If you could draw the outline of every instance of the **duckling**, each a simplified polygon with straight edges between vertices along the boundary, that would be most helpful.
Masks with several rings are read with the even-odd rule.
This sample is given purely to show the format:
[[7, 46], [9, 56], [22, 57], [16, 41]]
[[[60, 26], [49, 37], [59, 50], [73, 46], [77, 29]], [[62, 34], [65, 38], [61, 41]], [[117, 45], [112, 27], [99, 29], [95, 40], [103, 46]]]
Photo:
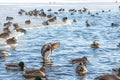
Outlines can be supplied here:
[[31, 24], [31, 21], [30, 20], [26, 20], [25, 23], [26, 24]]
[[88, 21], [88, 20], [85, 22], [87, 27], [91, 26], [90, 25]]
[[72, 60], [71, 63], [74, 64], [79, 62], [83, 62], [84, 65], [86, 65], [89, 61], [87, 57], [85, 56], [81, 57], [83, 58], [77, 58]]
[[25, 74], [22, 75], [26, 78], [30, 78], [39, 76], [40, 77], [45, 78], [46, 74], [45, 66], [43, 66], [39, 69], [29, 68], [25, 70]]
[[120, 49], [120, 43], [118, 43], [117, 47], [119, 47]]
[[0, 57], [5, 57], [9, 56], [9, 53], [5, 50], [0, 50]]
[[41, 53], [43, 57], [43, 59], [47, 60], [50, 56], [52, 53], [52, 51], [60, 46], [60, 42], [58, 42], [51, 44], [52, 43], [48, 43], [44, 45], [43, 46], [41, 50]]
[[91, 48], [99, 48], [100, 44], [95, 42], [95, 40], [92, 45], [91, 43]]
[[7, 70], [18, 71], [22, 71], [26, 69], [26, 67], [24, 63], [25, 62], [20, 61], [22, 62], [16, 63], [10, 63], [6, 64], [5, 63], [6, 67]]
[[85, 65], [81, 62], [80, 63], [76, 68], [75, 71], [77, 72], [75, 73], [79, 73], [78, 74], [83, 76], [86, 75], [87, 71], [87, 69]]

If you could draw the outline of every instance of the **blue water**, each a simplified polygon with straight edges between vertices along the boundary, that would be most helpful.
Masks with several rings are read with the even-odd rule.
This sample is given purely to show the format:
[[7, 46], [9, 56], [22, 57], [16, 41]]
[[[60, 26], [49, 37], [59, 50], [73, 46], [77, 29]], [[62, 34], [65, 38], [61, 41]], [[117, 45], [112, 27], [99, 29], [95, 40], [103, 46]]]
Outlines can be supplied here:
[[[111, 73], [111, 69], [116, 67], [120, 67], [120, 48], [115, 47], [120, 41], [120, 27], [111, 27], [111, 22], [120, 23], [120, 12], [118, 8], [119, 4], [115, 3], [111, 3], [113, 4], [103, 4], [105, 5], [99, 4], [100, 5], [91, 4], [73, 5], [74, 6], [68, 5], [51, 5], [29, 4], [25, 4], [27, 5], [21, 4], [18, 5], [14, 4], [0, 5], [0, 24], [1, 22], [0, 28], [1, 34], [3, 27], [3, 23], [7, 22], [5, 19], [6, 16], [13, 16], [14, 18], [15, 19], [11, 22], [16, 22], [20, 24], [21, 24], [22, 28], [24, 28], [27, 30], [27, 34], [23, 35], [18, 34], [14, 34], [18, 39], [18, 43], [16, 51], [12, 50], [7, 46], [9, 45], [4, 44], [2, 40], [0, 43], [0, 49], [3, 49], [8, 50], [11, 55], [9, 57], [3, 58], [0, 59], [0, 80], [25, 80], [23, 76], [23, 72], [17, 72], [7, 71], [5, 68], [5, 64], [11, 62], [15, 62], [24, 61], [28, 68], [40, 68], [42, 65], [41, 47], [46, 43], [52, 42], [50, 43], [59, 42], [61, 43], [60, 48], [56, 49], [53, 53], [51, 57], [50, 57], [53, 62], [53, 66], [48, 66], [46, 67], [47, 73], [47, 79], [50, 80], [92, 80], [97, 76], [108, 73], [110, 74]], [[37, 17], [33, 17], [22, 15], [24, 16], [19, 16], [17, 13], [21, 8], [27, 11], [35, 9], [42, 9], [42, 8], [46, 10], [50, 8], [51, 8], [55, 11], [60, 8], [65, 8], [66, 10], [65, 12], [57, 15], [56, 16], [60, 19], [63, 17], [67, 16], [71, 24], [62, 24], [64, 23], [50, 24], [52, 25], [46, 27], [40, 24], [44, 21], [41, 18]], [[89, 62], [87, 65], [88, 72], [84, 79], [80, 79], [82, 78], [76, 74], [75, 71], [76, 65], [72, 65], [70, 64], [70, 60], [75, 58], [84, 57], [82, 56], [87, 56], [89, 60]], [[97, 11], [100, 14], [96, 16], [91, 16], [86, 13], [82, 14], [78, 13], [78, 12], [73, 15], [70, 15], [70, 14], [67, 10], [71, 8], [79, 9], [84, 7], [88, 8], [94, 15]], [[90, 48], [90, 46], [94, 40], [95, 40], [100, 43], [100, 48], [98, 49], [94, 49]], [[32, 24], [27, 26], [24, 22], [28, 19], [32, 20]], [[91, 26], [86, 28], [85, 24], [86, 19], [87, 20], [90, 22]], [[77, 21], [77, 23], [73, 23], [72, 21], [75, 17]], [[102, 9], [106, 10], [103, 14], [102, 11], [101, 13]], [[111, 9], [111, 12], [108, 12], [109, 9]]]

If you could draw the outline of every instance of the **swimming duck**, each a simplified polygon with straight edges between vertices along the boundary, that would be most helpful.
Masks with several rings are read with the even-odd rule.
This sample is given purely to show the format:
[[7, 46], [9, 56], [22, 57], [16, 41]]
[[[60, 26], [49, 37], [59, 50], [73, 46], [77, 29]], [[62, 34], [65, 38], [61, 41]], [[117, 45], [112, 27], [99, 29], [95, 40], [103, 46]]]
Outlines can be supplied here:
[[10, 29], [8, 28], [10, 27], [7, 27], [3, 29], [4, 33], [11, 33]]
[[43, 46], [41, 50], [41, 53], [43, 57], [43, 59], [47, 60], [50, 56], [52, 53], [52, 51], [60, 46], [60, 42], [58, 42], [51, 44], [52, 43], [48, 43], [44, 45]]
[[62, 20], [64, 22], [68, 21], [67, 20], [67, 17], [63, 17]]
[[112, 28], [113, 27], [117, 27], [120, 26], [120, 24], [116, 23], [111, 23]]
[[25, 70], [26, 66], [25, 66], [24, 62], [20, 61], [22, 62], [16, 63], [9, 63], [4, 65], [6, 65], [6, 69], [9, 70], [17, 71], [21, 71]]
[[91, 43], [91, 48], [99, 48], [100, 44], [95, 42], [95, 40], [92, 45]]
[[7, 39], [6, 42], [9, 46], [10, 44], [10, 48], [13, 50], [16, 50], [17, 43], [17, 39], [14, 37]]
[[14, 23], [13, 25], [14, 29], [15, 30], [21, 27], [20, 26], [18, 23]]
[[95, 80], [120, 80], [120, 77], [112, 74], [107, 74], [105, 75], [99, 76], [94, 79]]
[[83, 62], [84, 65], [86, 65], [89, 61], [87, 57], [85, 56], [81, 57], [83, 58], [77, 58], [72, 60], [71, 63], [73, 64], [81, 62]]
[[120, 43], [118, 43], [117, 47], [119, 47], [120, 49]]
[[0, 34], [0, 38], [6, 39], [10, 37], [10, 34], [8, 33], [4, 33], [6, 32]]
[[22, 75], [26, 78], [28, 78], [37, 77], [37, 76], [45, 78], [46, 74], [45, 66], [43, 66], [39, 69], [29, 68], [24, 71], [26, 72]]
[[5, 57], [9, 56], [9, 53], [5, 50], [0, 50], [0, 57]]
[[17, 28], [16, 31], [19, 32], [26, 34], [26, 30], [22, 28]]
[[81, 62], [80, 63], [76, 68], [75, 71], [77, 72], [75, 73], [79, 73], [77, 74], [84, 76], [82, 75], [86, 75], [87, 71], [87, 69], [85, 65]]
[[26, 20], [25, 23], [26, 24], [31, 24], [31, 21], [30, 20]]
[[7, 20], [13, 20], [15, 18], [7, 16], [6, 19]]
[[95, 80], [120, 80], [120, 68], [113, 68], [112, 70], [112, 74], [107, 74], [100, 76], [96, 77]]
[[87, 27], [91, 26], [90, 25], [88, 21], [88, 20], [85, 22]]
[[14, 44], [17, 44], [17, 39], [14, 37], [10, 38], [5, 42], [9, 45]]

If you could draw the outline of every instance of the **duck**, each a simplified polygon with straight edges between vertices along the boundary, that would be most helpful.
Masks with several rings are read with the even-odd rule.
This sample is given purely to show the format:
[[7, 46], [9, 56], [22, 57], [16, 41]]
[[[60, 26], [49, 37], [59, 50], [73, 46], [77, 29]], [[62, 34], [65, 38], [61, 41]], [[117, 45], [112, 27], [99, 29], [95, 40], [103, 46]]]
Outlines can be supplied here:
[[17, 39], [14, 37], [7, 39], [6, 42], [8, 45], [15, 44], [17, 44]]
[[88, 21], [88, 20], [85, 22], [87, 27], [91, 26], [90, 25]]
[[73, 19], [73, 22], [77, 22], [77, 20], [75, 19]]
[[7, 20], [13, 20], [15, 18], [7, 16], [6, 19]]
[[9, 46], [10, 44], [10, 48], [13, 50], [16, 50], [17, 40], [15, 37], [14, 37], [7, 39], [6, 42]]
[[94, 41], [93, 40], [93, 44], [91, 44], [91, 48], [99, 48], [100, 44]]
[[112, 74], [104, 74], [106, 75], [99, 76], [94, 79], [95, 80], [120, 80], [120, 77]]
[[25, 23], [26, 24], [31, 24], [31, 21], [30, 20], [26, 20]]
[[42, 78], [38, 76], [36, 76], [34, 80], [42, 80]]
[[18, 71], [22, 71], [26, 69], [26, 67], [23, 61], [18, 62], [20, 63], [9, 63], [5, 64], [7, 70]]
[[120, 49], [120, 43], [118, 43], [117, 47], [119, 47]]
[[3, 24], [3, 26], [11, 26], [12, 24], [13, 23], [9, 21], [9, 22]]
[[22, 28], [17, 28], [15, 29], [18, 33], [19, 32], [26, 34], [26, 30]]
[[120, 24], [116, 23], [111, 23], [111, 27], [116, 27], [120, 26]]
[[120, 80], [120, 68], [113, 68], [112, 70], [112, 74], [107, 74], [96, 77], [95, 80]]
[[15, 30], [21, 27], [20, 26], [18, 23], [14, 23], [13, 25], [14, 29]]
[[62, 20], [62, 21], [66, 23], [67, 19], [67, 17], [63, 17]]
[[53, 50], [54, 50], [60, 46], [60, 42], [56, 42], [56, 43], [51, 44], [53, 43], [48, 43], [44, 45], [43, 46], [41, 50], [41, 54], [44, 60], [48, 60], [50, 56], [51, 55]]
[[0, 50], [0, 57], [5, 57], [9, 56], [9, 52], [5, 50]]
[[89, 61], [87, 57], [85, 56], [81, 57], [83, 58], [78, 58], [71, 60], [71, 63], [74, 64], [81, 62], [83, 62], [84, 65], [86, 65]]
[[7, 28], [3, 28], [4, 33], [10, 33], [11, 35], [11, 32], [9, 28], [10, 27], [5, 27]]
[[40, 77], [45, 78], [46, 77], [46, 73], [45, 66], [43, 66], [39, 69], [32, 68], [28, 68], [26, 69], [24, 74], [22, 75], [26, 78], [31, 78], [39, 76]]
[[77, 74], [83, 76], [87, 74], [87, 69], [85, 65], [84, 66], [83, 62], [80, 62], [78, 66], [77, 66], [75, 70]]
[[10, 34], [5, 32], [0, 34], [0, 38], [5, 39], [6, 39], [10, 37]]

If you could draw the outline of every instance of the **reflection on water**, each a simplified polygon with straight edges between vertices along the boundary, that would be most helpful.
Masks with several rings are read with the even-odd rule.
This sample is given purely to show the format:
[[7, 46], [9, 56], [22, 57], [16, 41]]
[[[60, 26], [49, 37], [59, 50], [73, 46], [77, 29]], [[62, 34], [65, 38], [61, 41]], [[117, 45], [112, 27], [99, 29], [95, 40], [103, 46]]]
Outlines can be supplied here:
[[[5, 19], [6, 16], [13, 16], [14, 20], [11, 22], [20, 23], [22, 27], [28, 31], [25, 35], [18, 33], [13, 32], [13, 36], [17, 37], [18, 41], [18, 44], [15, 51], [10, 49], [10, 46], [6, 45], [4, 40], [0, 39], [0, 49], [4, 49], [8, 51], [12, 55], [8, 56], [10, 57], [0, 58], [0, 80], [6, 79], [13, 80], [17, 80], [19, 77], [19, 80], [25, 80], [23, 76], [23, 72], [12, 72], [6, 71], [5, 66], [6, 63], [11, 62], [15, 62], [24, 61], [28, 68], [29, 67], [34, 68], [38, 68], [42, 67], [43, 63], [46, 67], [46, 71], [47, 71], [46, 75], [48, 80], [93, 80], [96, 76], [107, 73], [110, 73], [110, 70], [115, 67], [119, 67], [120, 61], [120, 49], [115, 46], [120, 42], [120, 27], [112, 27], [110, 26], [112, 22], [119, 23], [120, 23], [120, 12], [118, 9], [118, 4], [113, 3], [113, 5], [94, 5], [96, 4], [84, 5], [82, 3], [82, 6], [78, 5], [73, 6], [77, 9], [81, 8], [86, 7], [92, 11], [91, 13], [94, 14], [97, 12], [100, 14], [96, 16], [91, 16], [86, 13], [82, 14], [78, 13], [78, 12], [73, 15], [72, 15], [68, 12], [61, 13], [57, 15], [58, 19], [59, 19], [57, 23], [53, 23], [49, 26], [43, 26], [41, 23], [44, 21], [39, 17], [33, 17], [22, 15], [24, 16], [20, 16], [16, 13], [20, 10], [21, 7], [27, 11], [35, 9], [40, 9], [44, 8], [46, 10], [45, 11], [50, 8], [57, 11], [60, 7], [65, 7], [66, 11], [70, 8], [74, 7], [69, 5], [63, 6], [65, 5], [53, 6], [49, 5], [45, 6], [44, 5], [40, 6], [39, 4], [34, 4], [26, 6], [16, 5], [0, 5], [0, 12], [1, 10], [0, 17], [0, 24], [1, 22], [0, 29], [0, 33], [2, 33], [3, 25], [3, 23], [7, 22]], [[86, 76], [78, 76], [75, 72], [76, 65], [69, 64], [71, 60], [76, 58], [83, 57], [83, 56], [87, 56], [89, 61], [88, 66], [87, 64], [88, 72]], [[44, 62], [43, 61], [41, 54], [41, 49], [44, 44], [52, 42], [53, 43], [58, 41], [61, 43], [61, 46], [52, 53], [51, 58]], [[100, 43], [100, 48], [98, 49], [94, 49], [90, 48], [90, 46], [93, 42], [94, 40]], [[69, 20], [69, 24], [64, 24], [60, 22], [61, 18], [67, 16]], [[29, 25], [25, 25], [24, 21], [29, 19], [33, 22]], [[87, 20], [90, 22], [91, 26], [86, 28], [85, 24], [86, 19]], [[71, 22], [74, 18], [78, 21], [75, 23]], [[103, 14], [102, 11], [103, 8], [105, 11]], [[111, 12], [107, 11], [111, 8]]]

